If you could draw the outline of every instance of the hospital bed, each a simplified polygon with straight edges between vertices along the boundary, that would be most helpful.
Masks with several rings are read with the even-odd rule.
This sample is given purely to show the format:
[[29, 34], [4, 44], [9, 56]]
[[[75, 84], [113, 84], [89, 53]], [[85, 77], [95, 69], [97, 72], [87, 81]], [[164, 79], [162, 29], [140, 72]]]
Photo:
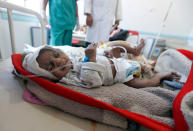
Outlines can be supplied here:
[[[99, 108], [111, 111], [139, 123], [151, 129], [156, 130], [175, 130], [172, 127], [167, 125], [148, 118], [143, 116], [144, 115], [134, 113], [120, 109], [117, 108], [100, 101], [91, 98], [73, 91], [67, 89], [63, 89], [63, 87], [59, 86], [37, 77], [37, 78], [30, 79], [36, 82], [40, 85], [46, 89], [45, 84], [50, 84], [55, 86], [60, 90], [53, 91], [51, 88], [51, 86], [47, 85], [48, 86], [47, 90], [49, 90], [63, 97], [77, 101], [81, 103], [81, 104], [85, 104], [89, 106], [93, 106]], [[184, 87], [175, 100], [174, 107], [174, 117], [176, 121], [175, 122], [175, 129], [178, 130], [187, 130], [188, 128], [187, 124], [183, 119], [183, 115], [181, 111], [180, 110], [180, 104], [179, 104], [182, 100], [184, 96], [188, 93], [193, 90], [192, 83], [192, 75], [190, 75], [187, 82]], [[14, 54], [16, 55], [12, 55], [12, 59], [15, 70], [25, 76], [26, 75], [32, 75], [27, 73], [21, 66], [21, 59], [19, 54]], [[179, 50], [179, 51], [190, 59], [192, 60], [193, 58], [193, 53], [185, 50]], [[58, 92], [62, 90], [70, 92], [68, 93], [76, 94], [76, 97], [70, 96], [66, 94], [63, 92]], [[18, 112], [14, 110], [13, 116], [16, 112], [16, 115]], [[116, 128], [111, 130], [122, 130]], [[50, 116], [45, 116], [48, 118], [53, 116], [48, 115]], [[44, 108], [46, 107], [42, 107], [42, 109], [44, 112]], [[44, 119], [44, 115], [40, 118]], [[31, 123], [33, 121], [29, 121], [30, 125]], [[89, 99], [83, 100], [85, 99], [83, 98], [87, 98]], [[180, 126], [181, 123], [184, 126]], [[7, 130], [8, 128], [10, 128], [5, 126]], [[84, 99], [78, 99], [78, 98], [82, 98]], [[27, 108], [29, 109], [29, 112], [31, 108]], [[191, 72], [190, 74], [192, 74], [192, 69]], [[50, 123], [53, 124], [54, 122]], [[28, 113], [28, 112], [26, 109], [27, 113]], [[32, 119], [34, 116], [32, 117], [31, 115]], [[13, 78], [16, 79], [18, 78]], [[5, 108], [4, 111], [5, 113]], [[35, 125], [38, 123], [34, 124]], [[41, 124], [40, 122], [39, 125]]]

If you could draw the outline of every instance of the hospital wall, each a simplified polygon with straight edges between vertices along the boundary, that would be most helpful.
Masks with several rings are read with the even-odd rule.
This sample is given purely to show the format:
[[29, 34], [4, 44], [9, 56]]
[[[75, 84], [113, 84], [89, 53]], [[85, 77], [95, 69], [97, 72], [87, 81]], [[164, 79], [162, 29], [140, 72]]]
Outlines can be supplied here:
[[193, 0], [122, 0], [123, 15], [123, 19], [121, 23], [121, 27], [125, 29], [138, 31], [143, 38], [145, 36], [150, 37], [159, 38], [158, 36], [160, 33], [161, 38], [168, 40], [166, 41], [169, 47], [181, 48], [185, 47], [184, 43], [188, 49], [190, 44], [191, 45], [193, 46], [193, 18], [192, 14], [193, 10]]

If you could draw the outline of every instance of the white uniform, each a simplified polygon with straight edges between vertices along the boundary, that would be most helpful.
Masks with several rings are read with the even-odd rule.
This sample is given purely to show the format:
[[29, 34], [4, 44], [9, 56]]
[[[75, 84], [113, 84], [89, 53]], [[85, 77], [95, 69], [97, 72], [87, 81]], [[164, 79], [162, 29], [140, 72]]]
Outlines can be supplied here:
[[121, 6], [121, 0], [85, 0], [84, 7], [84, 13], [88, 13], [92, 15], [93, 19], [93, 25], [87, 29], [86, 41], [88, 42], [92, 42], [107, 41], [109, 38], [110, 33], [114, 20], [121, 20], [121, 13], [122, 15]]

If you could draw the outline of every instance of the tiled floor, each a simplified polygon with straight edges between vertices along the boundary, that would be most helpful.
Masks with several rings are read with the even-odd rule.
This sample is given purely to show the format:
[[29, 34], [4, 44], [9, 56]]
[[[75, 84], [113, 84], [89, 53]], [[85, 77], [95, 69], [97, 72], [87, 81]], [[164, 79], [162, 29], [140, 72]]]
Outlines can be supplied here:
[[[22, 98], [22, 91], [24, 87], [22, 84], [11, 72], [13, 68], [10, 59], [6, 60], [0, 61], [0, 131], [122, 131], [124, 130], [118, 128], [112, 127], [107, 125], [94, 122], [93, 122], [89, 120], [79, 118], [70, 114], [68, 114], [54, 108], [36, 105], [25, 102]], [[143, 127], [142, 130], [144, 130]]]

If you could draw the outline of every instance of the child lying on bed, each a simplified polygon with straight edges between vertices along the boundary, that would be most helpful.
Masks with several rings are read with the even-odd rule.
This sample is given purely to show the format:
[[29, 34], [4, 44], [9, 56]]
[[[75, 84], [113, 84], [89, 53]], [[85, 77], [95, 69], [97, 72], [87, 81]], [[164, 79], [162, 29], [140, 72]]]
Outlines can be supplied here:
[[[128, 59], [139, 62], [140, 66], [141, 66], [141, 70], [142, 76], [146, 78], [150, 78], [154, 75], [153, 68], [152, 62], [151, 64], [141, 53], [141, 49], [145, 46], [145, 40], [143, 39], [141, 39], [140, 44], [136, 47], [131, 48], [131, 44], [125, 41], [116, 41], [108, 42], [105, 44], [107, 49], [102, 49], [105, 51], [103, 51], [104, 53], [103, 54], [109, 58], [114, 58], [112, 57], [118, 58], [122, 57]], [[101, 47], [97, 48], [97, 55], [98, 54], [99, 54], [98, 52], [102, 52], [100, 51], [98, 51], [100, 48]], [[111, 49], [108, 49], [109, 48]]]
[[[162, 79], [168, 79], [172, 80], [175, 78], [179, 80], [180, 76], [173, 72], [167, 73], [157, 73], [153, 78], [149, 79], [141, 79], [137, 77], [141, 70], [139, 63], [135, 61], [131, 61], [123, 58], [109, 58], [102, 56], [96, 55], [96, 51], [97, 45], [92, 43], [85, 51], [85, 55], [87, 59], [86, 58], [83, 62], [83, 58], [71, 56], [66, 55], [65, 53], [58, 49], [48, 46], [46, 46], [32, 53], [27, 54], [24, 59], [23, 63], [23, 67], [27, 70], [39, 76], [48, 77], [46, 78], [58, 80], [67, 84], [84, 87], [88, 88], [97, 87], [104, 85], [111, 85], [115, 83], [123, 83], [129, 86], [137, 88], [150, 87], [154, 86], [158, 86]], [[139, 47], [141, 48], [143, 44], [140, 44]], [[138, 50], [141, 51], [141, 49]]]

